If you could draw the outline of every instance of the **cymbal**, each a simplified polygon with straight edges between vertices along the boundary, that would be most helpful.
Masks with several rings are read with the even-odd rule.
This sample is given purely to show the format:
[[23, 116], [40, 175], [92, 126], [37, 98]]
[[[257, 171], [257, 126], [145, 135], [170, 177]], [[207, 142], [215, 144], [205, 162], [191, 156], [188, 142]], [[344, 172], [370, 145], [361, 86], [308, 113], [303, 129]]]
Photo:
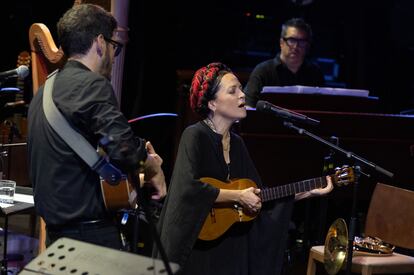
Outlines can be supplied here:
[[348, 247], [348, 232], [346, 223], [344, 219], [340, 218], [334, 221], [330, 227], [325, 240], [324, 257], [324, 267], [328, 274], [333, 275], [337, 274], [343, 266], [345, 261]]

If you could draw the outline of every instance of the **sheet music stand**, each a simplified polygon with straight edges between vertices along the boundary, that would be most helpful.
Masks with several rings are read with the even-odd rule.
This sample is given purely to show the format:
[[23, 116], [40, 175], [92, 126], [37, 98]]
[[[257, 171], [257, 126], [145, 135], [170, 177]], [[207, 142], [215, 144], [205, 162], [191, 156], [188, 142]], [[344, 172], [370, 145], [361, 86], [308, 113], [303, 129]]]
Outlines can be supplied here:
[[0, 207], [1, 210], [0, 215], [5, 218], [4, 233], [3, 240], [4, 244], [3, 245], [3, 258], [1, 261], [1, 268], [0, 275], [7, 275], [7, 271], [8, 267], [7, 266], [8, 262], [7, 255], [7, 250], [8, 228], [8, 217], [14, 214], [20, 213], [27, 210], [34, 208], [34, 202], [21, 201], [19, 197], [23, 197], [27, 198], [32, 201], [33, 195], [32, 188], [28, 187], [16, 186], [14, 203], [11, 206], [3, 208], [4, 207]]
[[[161, 260], [156, 259], [122, 251], [63, 237], [57, 240], [38, 256], [29, 263], [19, 274], [23, 275], [38, 274], [98, 274], [102, 275], [111, 274], [135, 275], [137, 274], [144, 275], [167, 274], [164, 264]], [[174, 275], [179, 269], [179, 265], [171, 262], [170, 266]]]

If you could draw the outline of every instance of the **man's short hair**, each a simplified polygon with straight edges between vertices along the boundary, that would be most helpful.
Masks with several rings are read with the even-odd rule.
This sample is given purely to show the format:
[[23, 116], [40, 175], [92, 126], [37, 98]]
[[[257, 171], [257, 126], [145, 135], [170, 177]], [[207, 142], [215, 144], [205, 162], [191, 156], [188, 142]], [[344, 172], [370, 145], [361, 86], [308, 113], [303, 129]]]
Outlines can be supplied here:
[[281, 38], [285, 37], [287, 30], [288, 27], [293, 27], [298, 29], [306, 33], [308, 41], [311, 42], [312, 40], [312, 31], [311, 26], [307, 23], [301, 18], [292, 18], [288, 20], [282, 25], [281, 32]]
[[62, 16], [57, 24], [57, 31], [60, 45], [66, 56], [70, 57], [79, 54], [86, 54], [92, 45], [97, 36], [101, 34], [107, 38], [111, 38], [115, 29], [117, 28], [117, 21], [111, 14], [101, 7], [93, 4], [80, 4], [74, 6], [70, 9]]

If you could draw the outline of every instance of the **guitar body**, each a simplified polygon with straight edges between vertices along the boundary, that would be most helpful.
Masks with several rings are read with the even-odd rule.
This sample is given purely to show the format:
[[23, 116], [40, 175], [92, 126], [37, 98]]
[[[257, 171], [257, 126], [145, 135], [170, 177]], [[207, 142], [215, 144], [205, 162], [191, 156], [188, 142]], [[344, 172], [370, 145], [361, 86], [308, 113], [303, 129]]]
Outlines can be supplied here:
[[[224, 204], [221, 206], [214, 206], [209, 213], [205, 221], [198, 238], [207, 241], [216, 239], [229, 229], [234, 223], [239, 222], [247, 222], [253, 220], [257, 214], [246, 213], [241, 209], [228, 204]], [[217, 188], [222, 189], [240, 190], [248, 188], [253, 187], [257, 188], [257, 186], [252, 180], [246, 179], [240, 179], [232, 180], [228, 183], [223, 182], [219, 180], [212, 178], [205, 177], [200, 179], [202, 182], [207, 183]]]
[[104, 180], [101, 180], [101, 189], [106, 209], [109, 211], [115, 211], [121, 209], [134, 209], [136, 205], [137, 198], [137, 194], [134, 187], [132, 185], [127, 179], [124, 179], [118, 183], [120, 184], [115, 185], [111, 185]]
[[[214, 205], [207, 217], [202, 228], [198, 238], [202, 240], [208, 241], [216, 239], [222, 235], [236, 222], [247, 222], [252, 220], [256, 217], [258, 213], [244, 212], [240, 205], [229, 203], [216, 205]], [[320, 177], [311, 179], [274, 187], [261, 189], [260, 195], [262, 202], [270, 201], [305, 192], [319, 188], [323, 188], [327, 186], [326, 177]], [[257, 186], [251, 179], [240, 179], [232, 180], [228, 183], [212, 178], [205, 177], [200, 179], [201, 182], [209, 184], [220, 189], [240, 190], [252, 187], [258, 188]], [[337, 186], [345, 186], [355, 181], [355, 176], [352, 168], [348, 166], [344, 166], [341, 168], [335, 168], [335, 174], [330, 175], [333, 184]]]

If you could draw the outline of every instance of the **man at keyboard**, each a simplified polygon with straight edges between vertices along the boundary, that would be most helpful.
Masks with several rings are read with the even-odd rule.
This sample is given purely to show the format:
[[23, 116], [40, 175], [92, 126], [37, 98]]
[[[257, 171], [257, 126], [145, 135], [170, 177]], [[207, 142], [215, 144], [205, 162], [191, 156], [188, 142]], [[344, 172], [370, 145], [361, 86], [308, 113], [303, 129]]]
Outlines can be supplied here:
[[255, 107], [264, 86], [290, 86], [295, 85], [314, 86], [319, 87], [324, 86], [324, 77], [322, 72], [318, 66], [305, 59], [307, 53], [310, 47], [312, 39], [312, 28], [302, 18], [292, 18], [285, 22], [282, 26], [280, 38], [280, 53], [274, 58], [263, 62], [257, 65], [251, 73], [247, 84], [244, 90], [246, 97], [246, 104], [251, 107]]

